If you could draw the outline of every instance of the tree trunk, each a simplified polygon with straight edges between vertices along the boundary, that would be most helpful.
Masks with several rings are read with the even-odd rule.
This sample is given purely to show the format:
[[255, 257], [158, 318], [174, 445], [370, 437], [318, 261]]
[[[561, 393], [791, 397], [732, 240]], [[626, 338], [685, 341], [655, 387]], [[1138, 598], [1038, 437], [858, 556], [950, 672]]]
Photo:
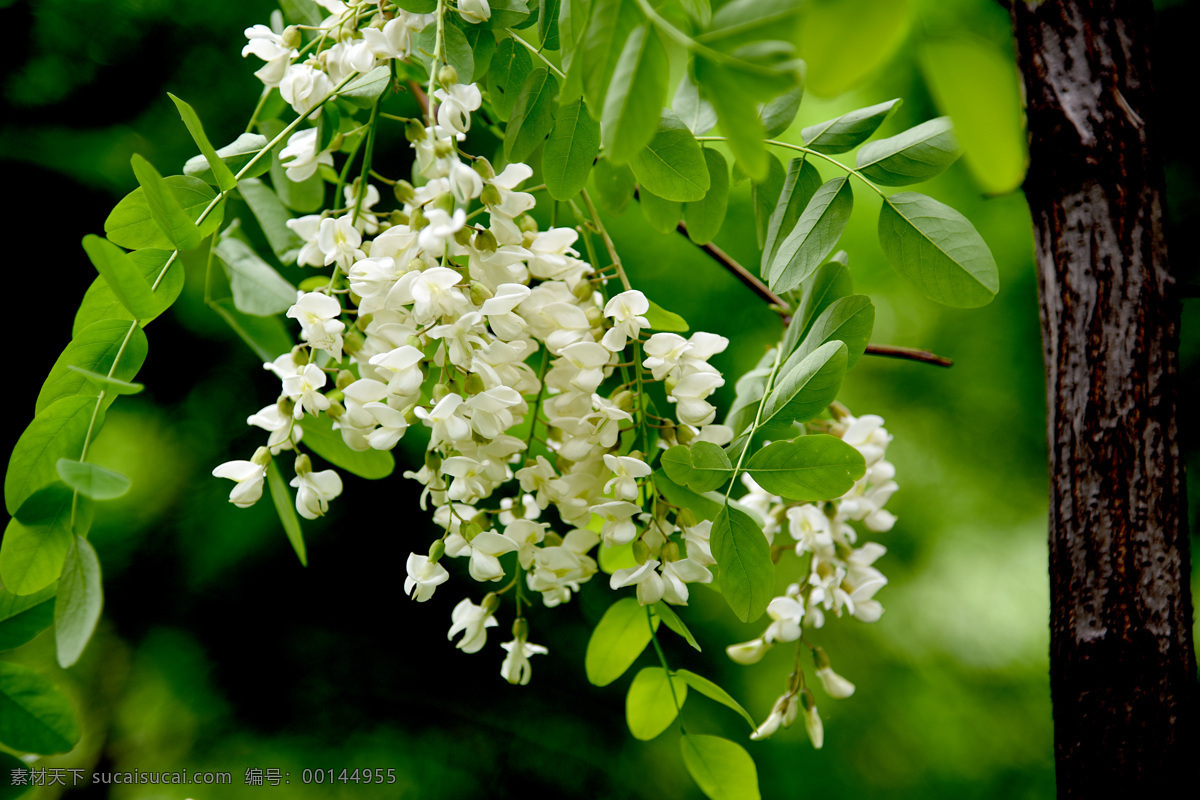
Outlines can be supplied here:
[[1178, 296], [1169, 272], [1164, 232], [1163, 169], [1154, 147], [1155, 116], [1148, 49], [1152, 18], [1151, 0], [1122, 2], [1013, 0], [1011, 11], [1026, 92], [1031, 163], [1025, 187], [1034, 222], [1047, 385], [1050, 489], [1051, 677], [1059, 797], [1100, 797], [1134, 789], [1187, 787], [1194, 780], [1197, 699], [1184, 472], [1177, 433]]

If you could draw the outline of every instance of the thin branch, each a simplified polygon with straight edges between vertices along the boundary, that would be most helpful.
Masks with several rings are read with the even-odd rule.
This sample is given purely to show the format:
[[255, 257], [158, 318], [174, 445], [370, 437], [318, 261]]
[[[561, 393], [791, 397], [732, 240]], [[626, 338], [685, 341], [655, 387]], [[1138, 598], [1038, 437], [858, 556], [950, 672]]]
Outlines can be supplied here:
[[[698, 246], [709, 256], [783, 315], [785, 324], [791, 321], [786, 301], [770, 290], [763, 282], [712, 242]], [[951, 359], [926, 351], [913, 348], [885, 345], [867, 344], [865, 354], [915, 361], [941, 367], [949, 367], [954, 364]], [[687, 237], [687, 228], [685, 222], [679, 221], [677, 231]]]

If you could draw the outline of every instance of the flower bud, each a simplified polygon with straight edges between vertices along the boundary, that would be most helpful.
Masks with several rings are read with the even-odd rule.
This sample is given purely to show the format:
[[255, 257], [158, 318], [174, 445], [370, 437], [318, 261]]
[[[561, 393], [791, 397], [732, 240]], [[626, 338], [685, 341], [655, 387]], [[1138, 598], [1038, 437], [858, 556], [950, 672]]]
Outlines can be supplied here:
[[454, 153], [454, 149], [453, 145], [445, 141], [437, 141], [433, 147], [434, 156], [439, 159], [443, 159], [452, 156]]
[[572, 289], [573, 296], [578, 300], [585, 301], [591, 298], [595, 291], [590, 283], [586, 281], [582, 281]]
[[341, 403], [335, 400], [330, 400], [330, 407], [324, 412], [328, 417], [335, 422], [341, 418], [347, 411]]
[[521, 231], [525, 233], [535, 234], [539, 232], [539, 226], [536, 220], [527, 214], [523, 214], [517, 221]]
[[482, 526], [473, 521], [462, 526], [461, 529], [462, 536], [469, 542], [471, 541], [484, 531], [483, 530]]
[[425, 216], [421, 207], [417, 207], [410, 213], [408, 225], [412, 231], [418, 231], [428, 226], [428, 221]]
[[288, 397], [283, 397], [277, 403], [277, 408], [284, 417], [291, 417], [294, 411], [295, 405], [294, 401]]
[[251, 462], [259, 466], [267, 466], [271, 461], [272, 456], [269, 447], [258, 447], [252, 457]]
[[454, 233], [454, 241], [461, 246], [466, 247], [470, 246], [471, 243], [473, 230], [466, 226], [465, 226]]
[[486, 206], [490, 207], [500, 205], [502, 200], [499, 190], [493, 185], [489, 184], [483, 188], [480, 198], [481, 202]]
[[446, 64], [439, 69], [438, 76], [438, 83], [442, 86], [450, 86], [458, 83], [458, 74], [456, 69], [450, 64]]
[[348, 370], [340, 370], [337, 374], [335, 382], [336, 389], [339, 391], [343, 391], [351, 384], [355, 382], [356, 378], [353, 373]]
[[640, 539], [633, 542], [632, 549], [633, 556], [639, 565], [645, 563], [649, 558], [651, 554], [650, 548]]
[[486, 615], [492, 615], [499, 608], [501, 601], [500, 597], [494, 593], [488, 593], [480, 604], [483, 612]]
[[409, 203], [415, 195], [413, 185], [406, 180], [400, 179], [393, 186], [393, 193], [397, 201], [403, 204]]
[[476, 233], [474, 241], [474, 245], [475, 249], [485, 252], [492, 253], [496, 251], [498, 243], [493, 234], [487, 230], [483, 230]]
[[528, 637], [528, 624], [526, 619], [522, 617], [519, 617], [513, 621], [512, 633], [515, 639], [522, 642], [526, 641]]
[[[679, 444], [686, 445], [693, 441], [696, 436], [696, 432], [690, 426], [684, 425], [677, 427], [673, 425], [675, 437]], [[661, 434], [665, 437], [665, 432]]]
[[366, 314], [359, 314], [355, 322], [355, 327], [365, 332], [373, 319], [373, 314], [368, 313]]
[[435, 451], [430, 450], [426, 452], [424, 462], [426, 467], [432, 472], [436, 473], [440, 472], [442, 461], [442, 456]]
[[351, 329], [343, 336], [343, 349], [349, 355], [354, 355], [360, 351], [365, 342], [364, 338], [355, 329]]
[[312, 471], [311, 459], [305, 454], [301, 454], [296, 458], [294, 467], [295, 469], [295, 473], [299, 476], [307, 474]]
[[299, 366], [303, 366], [309, 363], [310, 359], [310, 355], [307, 346], [298, 344], [293, 348], [291, 352], [294, 363]]
[[438, 383], [433, 387], [432, 396], [433, 400], [435, 403], [439, 402], [449, 394], [451, 393], [451, 387], [445, 383]]
[[634, 396], [632, 392], [628, 390], [622, 390], [610, 398], [610, 401], [618, 408], [624, 411], [629, 412], [633, 410], [634, 406]]
[[482, 305], [487, 300], [493, 298], [493, 293], [483, 284], [477, 281], [471, 281], [470, 286], [470, 299], [472, 303], [477, 306]]
[[[482, 378], [476, 373], [470, 373], [466, 378], [464, 387], [467, 394], [475, 395], [483, 392], [485, 388]], [[520, 506], [519, 502], [515, 507]]]
[[445, 552], [445, 545], [443, 540], [439, 539], [431, 544], [427, 560], [432, 563], [435, 563], [441, 559]]
[[676, 516], [676, 522], [679, 527], [684, 528], [691, 528], [697, 525], [699, 521], [692, 510], [688, 508], [682, 508]]
[[405, 343], [418, 349], [422, 349], [426, 343], [421, 338], [415, 335], [411, 335], [406, 338]]
[[562, 538], [559, 534], [552, 532], [547, 532], [543, 540], [543, 548], [556, 547], [561, 546], [563, 542]]
[[421, 122], [415, 119], [410, 119], [405, 124], [405, 138], [411, 143], [415, 143], [426, 138], [426, 132], [425, 128]]
[[486, 158], [482, 157], [477, 157], [474, 162], [473, 167], [483, 180], [488, 181], [493, 179], [496, 175], [494, 168]]
[[439, 208], [449, 214], [453, 214], [455, 202], [453, 195], [449, 193], [444, 193], [435, 198], [430, 205], [435, 208]]
[[678, 561], [681, 556], [678, 545], [672, 541], [668, 541], [661, 549], [661, 559], [664, 563]]
[[281, 40], [284, 46], [290, 49], [296, 49], [300, 47], [302, 43], [302, 36], [300, 31], [293, 25], [285, 28], [281, 35]]

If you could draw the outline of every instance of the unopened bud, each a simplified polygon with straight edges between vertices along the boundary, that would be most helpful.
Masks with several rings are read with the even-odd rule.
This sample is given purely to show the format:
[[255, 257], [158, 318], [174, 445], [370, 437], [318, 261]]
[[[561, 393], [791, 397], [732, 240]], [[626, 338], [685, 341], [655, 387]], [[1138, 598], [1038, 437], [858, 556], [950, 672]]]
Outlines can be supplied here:
[[622, 390], [610, 398], [610, 401], [618, 408], [624, 411], [632, 411], [634, 404], [634, 397], [632, 392], [628, 390]]
[[[691, 443], [695, 438], [696, 434], [694, 430], [688, 426], [684, 425], [675, 428], [674, 431], [676, 440], [681, 444], [685, 445]], [[663, 434], [665, 438], [665, 431]]]
[[442, 464], [442, 457], [435, 451], [430, 450], [426, 452], [424, 462], [426, 467], [432, 472], [439, 472]]
[[484, 531], [483, 530], [482, 526], [473, 521], [461, 527], [461, 535], [469, 542], [471, 541]]
[[312, 471], [311, 459], [305, 454], [301, 454], [296, 458], [294, 466], [297, 476], [305, 475]]
[[347, 412], [345, 408], [340, 402], [331, 399], [330, 403], [330, 407], [324, 412], [331, 420], [336, 421]]
[[355, 382], [356, 378], [354, 374], [348, 370], [340, 370], [337, 374], [335, 382], [336, 389], [343, 392], [349, 385]]
[[682, 508], [676, 516], [676, 523], [682, 528], [691, 528], [699, 523], [693, 511], [688, 508]]
[[501, 204], [502, 198], [498, 189], [493, 185], [489, 184], [483, 188], [480, 197], [481, 202], [486, 206], [491, 207], [496, 206]]
[[650, 548], [640, 539], [634, 542], [632, 546], [632, 552], [634, 557], [638, 564], [643, 564], [649, 559], [651, 552]]
[[410, 213], [408, 225], [412, 231], [419, 231], [427, 226], [428, 222], [421, 207], [417, 207]]
[[470, 297], [472, 304], [478, 306], [482, 305], [485, 301], [493, 297], [493, 293], [483, 284], [477, 281], [472, 281], [470, 285]]
[[393, 192], [396, 199], [401, 203], [409, 203], [415, 195], [413, 185], [406, 180], [400, 179], [393, 186]]
[[436, 158], [441, 159], [447, 158], [453, 155], [455, 151], [453, 145], [446, 141], [438, 140], [433, 147], [433, 153]]
[[452, 65], [446, 64], [439, 69], [438, 76], [438, 81], [441, 86], [450, 86], [458, 83], [458, 75], [457, 71]]
[[445, 554], [445, 545], [443, 540], [439, 539], [432, 543], [429, 552], [427, 560], [432, 563], [436, 563]]
[[277, 408], [284, 417], [291, 417], [294, 411], [295, 405], [294, 401], [289, 397], [283, 397], [277, 403]]
[[308, 347], [304, 345], [296, 345], [291, 352], [293, 360], [296, 365], [301, 366], [308, 364], [310, 359]]
[[482, 600], [481, 607], [485, 615], [492, 615], [499, 608], [501, 600], [497, 594], [493, 593], [490, 593]]
[[284, 46], [289, 49], [295, 49], [300, 47], [302, 43], [302, 33], [294, 26], [287, 26], [281, 35], [281, 41]]
[[472, 372], [466, 377], [464, 388], [467, 394], [475, 395], [483, 392], [486, 388], [480, 375]]
[[547, 532], [543, 540], [543, 548], [556, 547], [561, 546], [563, 542], [562, 538], [559, 534], [552, 532]]
[[539, 226], [536, 220], [527, 214], [525, 214], [518, 218], [518, 224], [523, 233], [528, 233], [535, 234], [539, 232]]
[[469, 247], [471, 243], [473, 230], [470, 228], [465, 226], [454, 233], [454, 239], [456, 243], [463, 247]]
[[415, 143], [426, 139], [426, 131], [424, 126], [418, 120], [410, 119], [405, 123], [405, 138], [411, 143]]
[[594, 294], [594, 290], [589, 282], [585, 281], [580, 281], [572, 290], [573, 296], [578, 300], [585, 301], [591, 298]]
[[594, 306], [589, 306], [585, 312], [588, 322], [594, 327], [600, 326], [604, 319], [603, 311], [601, 308]]
[[474, 169], [485, 181], [493, 179], [496, 175], [494, 168], [486, 158], [482, 157], [477, 157], [472, 165]]
[[439, 402], [444, 398], [451, 393], [451, 387], [445, 383], [438, 383], [433, 387], [432, 395], [434, 402]]
[[678, 545], [675, 542], [669, 541], [661, 548], [661, 559], [664, 563], [669, 562], [678, 561], [681, 556]]
[[356, 330], [352, 328], [343, 336], [343, 348], [346, 353], [353, 356], [361, 350], [365, 342], [364, 338]]
[[256, 450], [251, 460], [251, 462], [259, 466], [266, 466], [271, 462], [272, 456], [269, 448], [260, 446]]
[[474, 240], [474, 249], [491, 253], [497, 251], [498, 243], [493, 234], [488, 230], [483, 230], [476, 233]]

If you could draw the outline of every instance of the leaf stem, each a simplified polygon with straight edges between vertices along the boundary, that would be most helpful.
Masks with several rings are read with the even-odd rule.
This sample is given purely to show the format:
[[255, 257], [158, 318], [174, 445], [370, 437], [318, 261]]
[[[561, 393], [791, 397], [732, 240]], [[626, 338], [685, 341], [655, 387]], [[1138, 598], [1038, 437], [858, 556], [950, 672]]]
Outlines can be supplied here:
[[552, 72], [559, 78], [565, 80], [566, 74], [558, 67], [551, 62], [541, 51], [525, 40], [510, 28], [505, 28], [506, 32], [511, 36], [511, 38], [526, 48], [534, 55], [544, 62], [551, 72]]

